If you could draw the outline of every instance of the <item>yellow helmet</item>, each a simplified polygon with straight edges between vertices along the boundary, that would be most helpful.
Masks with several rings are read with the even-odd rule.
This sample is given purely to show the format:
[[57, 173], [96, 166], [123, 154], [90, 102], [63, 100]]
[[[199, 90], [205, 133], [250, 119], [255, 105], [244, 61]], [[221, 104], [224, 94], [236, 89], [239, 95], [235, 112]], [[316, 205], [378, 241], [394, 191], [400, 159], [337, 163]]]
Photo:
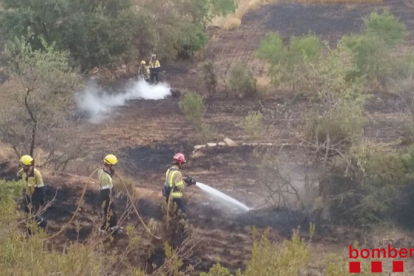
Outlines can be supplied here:
[[107, 155], [103, 160], [106, 164], [110, 165], [114, 165], [117, 164], [117, 157], [115, 155], [111, 154]]
[[33, 158], [29, 155], [23, 155], [20, 159], [21, 164], [26, 165], [24, 166], [28, 166], [32, 164], [33, 160]]
[[142, 65], [145, 65], [146, 63], [143, 59], [141, 62]]

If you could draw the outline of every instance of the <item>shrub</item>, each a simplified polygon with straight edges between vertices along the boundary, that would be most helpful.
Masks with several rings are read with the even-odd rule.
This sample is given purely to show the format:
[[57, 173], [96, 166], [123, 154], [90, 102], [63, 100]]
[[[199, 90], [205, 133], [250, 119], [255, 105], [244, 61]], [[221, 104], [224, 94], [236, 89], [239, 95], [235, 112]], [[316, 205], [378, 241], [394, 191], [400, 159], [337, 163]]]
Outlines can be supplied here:
[[257, 52], [258, 57], [270, 63], [269, 75], [271, 78], [273, 83], [277, 85], [286, 84], [294, 88], [294, 85], [302, 74], [303, 66], [315, 60], [320, 56], [321, 48], [320, 41], [316, 36], [310, 35], [299, 37], [294, 36], [290, 38], [289, 45], [284, 47], [282, 38], [277, 34], [269, 33], [262, 41], [260, 47]]
[[200, 134], [202, 142], [205, 143], [211, 141], [211, 140], [213, 137], [213, 131], [210, 125], [204, 122], [202, 122], [201, 125], [197, 126], [197, 132]]
[[245, 130], [245, 132], [248, 134], [249, 138], [254, 139], [258, 138], [262, 135], [264, 130], [263, 119], [263, 115], [259, 112], [250, 111], [246, 117], [244, 118], [244, 122], [239, 125]]
[[231, 69], [230, 74], [228, 78], [229, 90], [232, 94], [241, 97], [252, 97], [257, 94], [256, 85], [256, 81], [253, 76], [251, 71], [248, 69], [247, 64], [243, 63], [244, 62], [239, 62]]
[[363, 128], [367, 121], [363, 116], [361, 106], [359, 106], [354, 102], [343, 102], [340, 103], [332, 109], [327, 111], [323, 114], [310, 116], [305, 126], [305, 135], [311, 139], [316, 137], [318, 142], [323, 143], [329, 138], [331, 143], [352, 142], [358, 141], [361, 137], [363, 133]]
[[405, 25], [401, 23], [390, 13], [387, 11], [380, 14], [375, 12], [364, 19], [364, 31], [362, 35], [358, 35], [344, 36], [342, 40], [344, 44], [353, 52], [355, 63], [358, 69], [353, 71], [350, 77], [360, 76], [364, 76], [371, 81], [377, 81], [383, 86], [387, 85], [401, 66], [395, 65], [395, 58], [392, 54], [392, 50], [403, 41], [407, 34]]
[[203, 68], [204, 74], [204, 81], [206, 88], [209, 93], [210, 96], [213, 96], [216, 92], [217, 85], [218, 83], [216, 75], [216, 71], [214, 65], [212, 61], [208, 61], [204, 64]]
[[407, 30], [405, 25], [397, 20], [391, 12], [385, 11], [381, 13], [374, 12], [370, 14], [370, 16], [365, 18], [364, 21], [365, 31], [364, 29], [365, 35], [373, 35], [378, 37], [390, 48], [394, 47], [404, 40], [407, 34]]
[[202, 122], [203, 117], [205, 113], [205, 109], [202, 96], [198, 94], [193, 92], [188, 92], [190, 93], [186, 93], [184, 97], [180, 100], [179, 105], [179, 106], [181, 110], [184, 114], [188, 121], [196, 126], [201, 124]]
[[[244, 272], [237, 270], [235, 276], [258, 276], [256, 275], [266, 276], [300, 275], [300, 273], [304, 271], [308, 264], [309, 260], [309, 250], [308, 246], [303, 239], [300, 239], [296, 230], [294, 233], [291, 240], [286, 241], [281, 245], [269, 240], [269, 232], [267, 229], [261, 237], [257, 237], [256, 231], [254, 231], [254, 240], [251, 258]], [[218, 264], [216, 264], [210, 269], [209, 273], [201, 273], [200, 276], [234, 276], [229, 271]]]

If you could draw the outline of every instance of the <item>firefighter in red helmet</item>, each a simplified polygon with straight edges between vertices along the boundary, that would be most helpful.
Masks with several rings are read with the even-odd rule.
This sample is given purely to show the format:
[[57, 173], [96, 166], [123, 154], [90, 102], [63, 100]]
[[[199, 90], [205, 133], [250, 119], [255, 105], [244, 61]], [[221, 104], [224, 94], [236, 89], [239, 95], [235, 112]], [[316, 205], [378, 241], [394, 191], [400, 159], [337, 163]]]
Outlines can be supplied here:
[[[186, 186], [196, 185], [196, 181], [189, 176], [184, 179], [181, 172], [182, 165], [187, 162], [186, 161], [184, 154], [180, 153], [176, 153], [173, 158], [174, 165], [167, 170], [165, 178], [165, 184], [163, 190], [163, 195], [166, 199], [167, 205], [169, 205], [172, 203], [183, 213], [185, 212], [185, 206], [183, 198], [183, 191]], [[168, 203], [171, 198], [172, 202]]]

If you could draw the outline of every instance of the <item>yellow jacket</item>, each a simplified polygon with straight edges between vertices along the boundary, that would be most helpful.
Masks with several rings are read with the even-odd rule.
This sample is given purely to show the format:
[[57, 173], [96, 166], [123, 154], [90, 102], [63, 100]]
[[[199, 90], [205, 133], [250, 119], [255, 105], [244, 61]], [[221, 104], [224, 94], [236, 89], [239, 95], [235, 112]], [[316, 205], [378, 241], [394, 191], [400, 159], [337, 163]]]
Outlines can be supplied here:
[[26, 186], [26, 192], [29, 196], [33, 193], [35, 188], [45, 187], [44, 186], [43, 180], [41, 174], [37, 169], [33, 168], [27, 173], [25, 172], [23, 168], [17, 172], [17, 176], [22, 178]]
[[155, 68], [159, 68], [160, 66], [160, 64], [158, 60], [154, 60], [156, 61], [154, 63], [151, 59], [149, 63], [149, 68], [153, 69]]
[[141, 76], [141, 75], [143, 76], [145, 80], [149, 79], [150, 75], [150, 71], [149, 67], [144, 65], [145, 66], [140, 66], [138, 71], [138, 75]]
[[109, 173], [105, 172], [102, 168], [99, 170], [98, 171], [98, 176], [100, 189], [111, 189], [113, 188], [112, 177]]
[[177, 165], [175, 165], [171, 167], [171, 168], [167, 170], [166, 175], [166, 182], [169, 186], [171, 189], [171, 197], [174, 198], [182, 198], [183, 196], [183, 191], [185, 187], [182, 177], [182, 174]]

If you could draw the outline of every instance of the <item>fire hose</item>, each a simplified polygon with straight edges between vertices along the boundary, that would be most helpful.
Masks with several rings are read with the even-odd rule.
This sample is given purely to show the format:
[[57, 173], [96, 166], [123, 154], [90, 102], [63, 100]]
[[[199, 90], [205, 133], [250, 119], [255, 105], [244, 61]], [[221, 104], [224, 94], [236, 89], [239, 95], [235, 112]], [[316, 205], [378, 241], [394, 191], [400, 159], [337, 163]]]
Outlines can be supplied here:
[[[76, 208], [74, 213], [68, 222], [63, 226], [61, 228], [58, 232], [46, 238], [45, 240], [49, 240], [57, 236], [63, 232], [72, 222], [76, 216], [81, 206], [84, 197], [86, 193], [87, 187], [90, 181], [93, 176], [100, 168], [96, 168], [88, 178], [86, 184], [83, 189], [79, 202]], [[126, 186], [122, 178], [115, 171], [115, 174], [120, 178], [121, 182], [124, 187], [128, 197], [134, 210], [140, 221], [148, 233], [155, 238], [159, 240], [163, 239], [160, 237], [155, 236], [147, 226], [140, 215], [134, 203], [133, 199]]]

